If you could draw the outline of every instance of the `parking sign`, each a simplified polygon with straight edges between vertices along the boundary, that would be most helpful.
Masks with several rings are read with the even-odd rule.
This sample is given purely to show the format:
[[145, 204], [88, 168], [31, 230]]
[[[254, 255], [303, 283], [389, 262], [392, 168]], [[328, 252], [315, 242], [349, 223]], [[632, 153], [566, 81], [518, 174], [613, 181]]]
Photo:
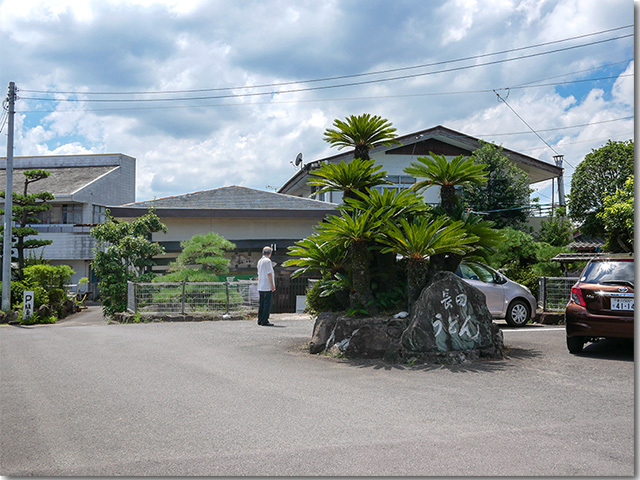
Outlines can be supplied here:
[[34, 303], [34, 291], [23, 291], [23, 318], [26, 319], [33, 317]]

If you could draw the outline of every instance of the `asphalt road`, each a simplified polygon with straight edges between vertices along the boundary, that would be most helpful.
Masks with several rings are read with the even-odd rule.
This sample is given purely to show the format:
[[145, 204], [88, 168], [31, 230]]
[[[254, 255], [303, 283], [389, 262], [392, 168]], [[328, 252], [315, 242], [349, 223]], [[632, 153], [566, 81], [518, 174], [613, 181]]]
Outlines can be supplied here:
[[276, 327], [265, 328], [248, 321], [112, 325], [83, 313], [56, 325], [25, 327], [0, 325], [0, 419], [0, 474], [7, 476], [290, 476], [395, 476], [563, 476], [567, 475], [634, 476], [634, 369], [632, 344], [609, 341], [587, 347], [581, 356], [567, 353], [562, 327], [540, 326], [516, 330], [504, 328], [509, 358], [457, 366], [392, 366], [377, 362], [349, 361], [304, 353], [314, 323], [306, 316], [275, 316]]

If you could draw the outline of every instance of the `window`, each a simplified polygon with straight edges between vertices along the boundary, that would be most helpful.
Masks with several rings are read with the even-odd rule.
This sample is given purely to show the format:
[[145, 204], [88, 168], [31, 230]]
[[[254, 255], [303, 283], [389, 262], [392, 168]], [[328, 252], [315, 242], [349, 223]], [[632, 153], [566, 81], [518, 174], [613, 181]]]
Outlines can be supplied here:
[[106, 207], [102, 206], [95, 205], [93, 206], [93, 210], [92, 223], [95, 224], [104, 223], [106, 220]]
[[392, 185], [382, 185], [373, 188], [382, 193], [384, 189], [400, 191], [408, 189], [416, 182], [415, 178], [411, 176], [401, 175], [388, 175], [385, 179], [388, 181], [392, 182]]
[[497, 283], [496, 275], [492, 271], [485, 267], [475, 263], [471, 264], [462, 263], [459, 267], [458, 275], [462, 278], [472, 280], [477, 280], [481, 281], [485, 283]]
[[52, 209], [50, 209], [45, 211], [36, 213], [34, 216], [41, 221], [38, 223], [45, 224], [51, 224], [52, 222]]
[[82, 224], [82, 204], [63, 204], [62, 207], [62, 224]]

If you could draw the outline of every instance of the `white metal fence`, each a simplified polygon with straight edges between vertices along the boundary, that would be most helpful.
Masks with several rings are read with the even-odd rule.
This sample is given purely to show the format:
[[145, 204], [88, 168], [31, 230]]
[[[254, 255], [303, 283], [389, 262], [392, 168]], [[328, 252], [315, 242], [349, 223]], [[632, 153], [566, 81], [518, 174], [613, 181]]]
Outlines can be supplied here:
[[257, 286], [257, 281], [243, 280], [229, 282], [202, 282], [194, 283], [190, 282], [174, 283], [138, 283], [128, 282], [127, 309], [133, 313], [155, 313], [164, 314], [173, 313], [188, 314], [192, 313], [211, 314], [240, 314], [258, 311], [259, 297]]
[[571, 287], [578, 281], [578, 277], [539, 277], [539, 305], [544, 312], [564, 312], [565, 309], [570, 299], [571, 291]]

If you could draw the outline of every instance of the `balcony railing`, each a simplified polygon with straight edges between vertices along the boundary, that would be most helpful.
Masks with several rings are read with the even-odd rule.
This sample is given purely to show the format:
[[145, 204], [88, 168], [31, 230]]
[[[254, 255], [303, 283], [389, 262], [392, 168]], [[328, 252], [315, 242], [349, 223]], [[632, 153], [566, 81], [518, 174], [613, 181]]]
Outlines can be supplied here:
[[84, 233], [89, 234], [91, 228], [95, 225], [75, 224], [33, 224], [29, 226], [34, 229], [41, 233]]

